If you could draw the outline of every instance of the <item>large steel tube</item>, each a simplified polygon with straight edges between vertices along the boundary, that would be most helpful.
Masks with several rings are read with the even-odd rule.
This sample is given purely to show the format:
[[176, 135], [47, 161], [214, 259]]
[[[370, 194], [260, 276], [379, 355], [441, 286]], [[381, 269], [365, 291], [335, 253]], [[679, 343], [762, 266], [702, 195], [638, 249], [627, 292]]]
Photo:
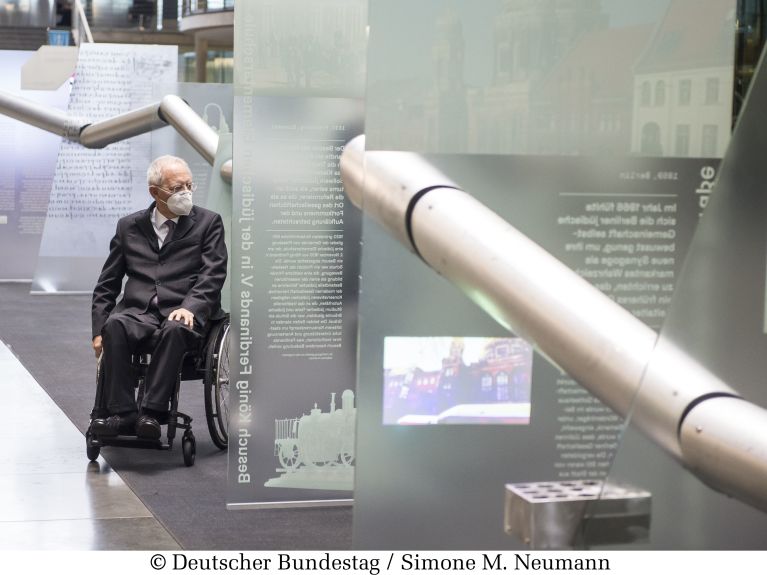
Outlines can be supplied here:
[[83, 129], [80, 135], [80, 143], [84, 146], [90, 148], [102, 148], [110, 144], [164, 127], [168, 125], [159, 114], [160, 103], [157, 102], [129, 112], [115, 116], [109, 119], [88, 125]]
[[78, 118], [72, 118], [64, 112], [5, 92], [0, 91], [0, 113], [25, 123], [74, 141], [78, 141], [81, 128], [87, 122]]
[[[767, 510], [767, 449], [755, 450], [753, 444], [735, 443], [724, 449], [717, 441], [701, 442], [701, 432], [687, 438], [684, 451], [679, 440], [680, 430], [686, 430], [686, 420], [709, 402], [731, 400], [731, 413], [740, 411], [767, 427], [767, 412], [738, 398], [736, 392], [690, 357], [665, 340], [656, 348], [656, 333], [478, 201], [466, 193], [416, 154], [400, 152], [364, 152], [364, 135], [347, 144], [340, 163], [345, 188], [352, 201], [445, 278], [453, 283], [502, 325], [531, 342], [544, 355], [624, 418], [631, 414], [632, 423], [687, 465], [687, 453], [696, 452], [695, 468], [703, 479], [724, 491]], [[731, 462], [741, 466], [722, 475], [714, 462], [727, 449]], [[761, 482], [740, 482], [739, 475], [757, 474]], [[720, 430], [708, 437], [725, 438], [727, 433]]]
[[214, 165], [218, 144], [218, 135], [184, 100], [174, 95], [167, 95], [162, 100], [160, 106], [161, 117], [174, 127], [182, 137], [194, 147], [210, 165]]

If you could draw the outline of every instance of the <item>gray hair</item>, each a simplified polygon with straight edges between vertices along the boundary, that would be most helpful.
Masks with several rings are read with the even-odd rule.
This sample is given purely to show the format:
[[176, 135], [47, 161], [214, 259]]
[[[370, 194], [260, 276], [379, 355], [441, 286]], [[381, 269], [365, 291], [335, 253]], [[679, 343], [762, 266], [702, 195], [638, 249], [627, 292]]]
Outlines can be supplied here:
[[186, 161], [178, 157], [170, 155], [164, 155], [155, 159], [150, 165], [147, 171], [147, 182], [149, 186], [161, 186], [163, 182], [163, 173], [166, 168], [172, 165], [180, 165], [191, 173], [191, 171]]

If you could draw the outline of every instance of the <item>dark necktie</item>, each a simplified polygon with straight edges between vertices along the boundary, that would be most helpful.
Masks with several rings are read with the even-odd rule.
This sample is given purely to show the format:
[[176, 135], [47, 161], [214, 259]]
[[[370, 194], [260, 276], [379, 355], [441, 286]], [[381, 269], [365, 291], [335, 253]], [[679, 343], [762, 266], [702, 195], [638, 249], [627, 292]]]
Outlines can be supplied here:
[[172, 238], [176, 224], [174, 221], [170, 220], [166, 220], [163, 225], [167, 227], [168, 231], [163, 241], [163, 245], [172, 239]]
[[[168, 230], [166, 235], [160, 247], [172, 239], [172, 237], [176, 223], [171, 220], [166, 220], [163, 224]], [[150, 303], [150, 306], [156, 308], [158, 307], [158, 298], [156, 292]]]

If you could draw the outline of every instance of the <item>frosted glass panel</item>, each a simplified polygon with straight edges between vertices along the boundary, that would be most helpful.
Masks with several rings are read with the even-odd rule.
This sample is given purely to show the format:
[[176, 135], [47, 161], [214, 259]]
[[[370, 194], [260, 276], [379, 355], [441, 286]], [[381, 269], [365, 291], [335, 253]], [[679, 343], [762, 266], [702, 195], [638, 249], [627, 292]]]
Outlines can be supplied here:
[[733, 0], [659, 0], [638, 3], [632, 0], [527, 2], [510, 0], [463, 2], [390, 0], [371, 2], [371, 25], [367, 120], [368, 148], [440, 152], [539, 154], [591, 154], [693, 157], [721, 157], [729, 139], [729, 121], [732, 104], [735, 4]]
[[[367, 150], [415, 151], [454, 182], [655, 330], [661, 329], [698, 220], [707, 204], [731, 130], [735, 0], [531, 2], [517, 1], [458, 2], [374, 0], [370, 1], [370, 41], [366, 122]], [[372, 222], [365, 221], [360, 306], [359, 423], [355, 507], [354, 542], [358, 548], [525, 548], [525, 539], [504, 533], [505, 485], [557, 484], [591, 488], [606, 478], [621, 440], [625, 421], [537, 353], [532, 360], [529, 422], [523, 425], [412, 425], [391, 425], [386, 413], [393, 396], [406, 406], [413, 390], [454, 393], [449, 351], [439, 370], [412, 362], [387, 374], [386, 355], [392, 338], [504, 338], [510, 334]], [[627, 510], [638, 504], [643, 511], [619, 527], [591, 533], [601, 544], [624, 545], [650, 537], [654, 523], [648, 505], [653, 488], [640, 481], [626, 485]], [[436, 414], [399, 411], [394, 417], [419, 416], [418, 423]], [[485, 389], [498, 391], [498, 377], [485, 381]], [[466, 381], [482, 394], [483, 377]], [[470, 371], [475, 361], [465, 358], [461, 367]], [[573, 544], [594, 545], [593, 541], [581, 538]]]
[[[743, 461], [759, 451], [760, 434], [752, 432], [753, 421], [745, 422], [731, 408], [741, 409], [748, 401], [762, 408], [761, 417], [767, 417], [767, 389], [763, 375], [767, 367], [767, 336], [764, 328], [767, 249], [764, 232], [767, 210], [763, 187], [767, 172], [763, 158], [766, 122], [763, 107], [767, 93], [767, 76], [763, 65], [756, 74], [715, 187], [693, 239], [661, 335], [633, 409], [633, 421], [647, 420], [648, 409], [664, 394], [672, 405], [675, 387], [664, 389], [656, 382], [669, 372], [668, 363], [663, 361], [672, 350], [680, 350], [691, 357], [711, 375], [692, 378], [678, 372], [679, 390], [706, 383], [710, 377], [718, 378], [746, 401], [711, 396], [695, 405], [681, 419], [682, 452], [688, 467], [697, 468], [689, 458], [696, 453], [696, 446], [719, 428], [725, 429], [717, 455], [704, 458], [718, 474], [733, 465], [727, 454], [741, 450]], [[632, 427], [627, 433], [616, 456], [611, 475], [613, 482], [629, 482], [653, 492], [653, 522], [649, 544], [654, 548], [693, 549], [762, 549], [766, 547], [767, 515], [708, 486]], [[717, 488], [736, 493], [740, 488], [739, 480], [754, 479], [750, 473], [733, 467], [734, 482]], [[701, 387], [701, 395], [711, 390]]]
[[254, 507], [349, 504], [356, 468], [355, 433], [356, 411], [355, 388], [360, 216], [343, 195], [338, 160], [346, 142], [362, 132], [365, 40], [366, 2], [359, 0], [256, 0], [236, 4], [235, 43], [234, 155], [232, 269], [232, 344], [238, 351], [235, 392], [231, 396], [230, 436], [238, 447], [229, 451], [228, 506], [233, 509]]

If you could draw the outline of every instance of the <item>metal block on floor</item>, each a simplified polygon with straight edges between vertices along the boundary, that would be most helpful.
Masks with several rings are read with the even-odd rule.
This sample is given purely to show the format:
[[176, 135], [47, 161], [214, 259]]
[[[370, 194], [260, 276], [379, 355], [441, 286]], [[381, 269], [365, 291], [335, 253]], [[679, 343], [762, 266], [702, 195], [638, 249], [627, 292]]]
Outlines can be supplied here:
[[585, 546], [637, 543], [648, 540], [652, 494], [642, 489], [606, 483], [595, 480], [561, 481], [506, 484], [505, 531], [533, 549], [563, 549]]

